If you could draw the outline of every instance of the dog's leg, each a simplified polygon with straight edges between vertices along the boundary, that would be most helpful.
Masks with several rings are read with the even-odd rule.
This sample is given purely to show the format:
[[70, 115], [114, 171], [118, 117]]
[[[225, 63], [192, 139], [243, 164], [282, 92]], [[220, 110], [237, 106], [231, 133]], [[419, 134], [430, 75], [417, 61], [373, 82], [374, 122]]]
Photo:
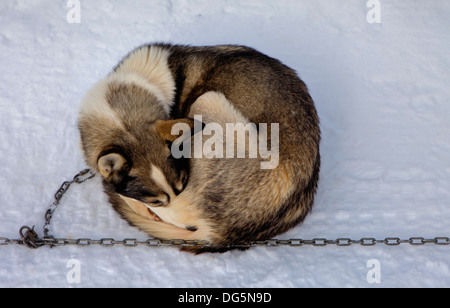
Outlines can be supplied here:
[[185, 190], [174, 199], [173, 198], [168, 206], [151, 207], [151, 209], [158, 217], [164, 221], [172, 224], [181, 228], [185, 228], [189, 230], [196, 230], [205, 225], [201, 217], [200, 212], [195, 205], [195, 196], [189, 190]]
[[[211, 229], [204, 219], [200, 218], [200, 213], [194, 205], [195, 198], [191, 198], [193, 194], [183, 192], [171, 202], [169, 206], [151, 207], [137, 200], [120, 195], [116, 203], [120, 203], [124, 205], [118, 208], [120, 213], [124, 216], [133, 224], [143, 230], [153, 235], [161, 238], [176, 239], [180, 239], [211, 240]], [[167, 230], [170, 235], [172, 231], [184, 236], [177, 238], [172, 238], [168, 235], [164, 235]]]
[[[226, 156], [227, 158], [258, 158], [258, 130], [256, 124], [249, 121], [222, 93], [209, 91], [200, 96], [192, 105], [189, 113], [189, 117], [202, 116], [202, 121], [206, 124], [204, 130], [209, 134], [214, 131], [214, 139], [206, 141], [204, 137], [202, 151], [205, 158], [217, 157], [222, 158]], [[223, 142], [219, 145], [219, 151], [216, 147], [217, 142]], [[215, 145], [213, 151], [211, 144]], [[198, 146], [193, 149], [198, 151]], [[226, 148], [226, 155], [223, 149]], [[205, 142], [208, 142], [207, 147]]]
[[245, 124], [249, 123], [249, 120], [231, 104], [228, 100], [222, 93], [218, 92], [210, 91], [200, 96], [192, 105], [188, 116], [192, 118], [196, 115], [202, 115], [203, 121], [205, 123], [212, 123], [212, 122], [220, 124], [223, 127], [225, 127], [226, 123], [241, 123]]

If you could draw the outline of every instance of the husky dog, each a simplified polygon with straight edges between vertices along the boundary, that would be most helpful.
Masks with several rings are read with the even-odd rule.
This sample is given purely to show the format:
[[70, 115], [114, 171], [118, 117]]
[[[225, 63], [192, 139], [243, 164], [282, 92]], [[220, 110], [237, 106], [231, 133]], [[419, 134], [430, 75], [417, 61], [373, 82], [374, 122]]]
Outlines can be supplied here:
[[[162, 239], [203, 240], [210, 244], [210, 248], [192, 248], [193, 252], [224, 251], [251, 241], [268, 239], [293, 227], [303, 220], [312, 206], [319, 176], [320, 160], [319, 148], [320, 136], [319, 121], [314, 104], [305, 85], [292, 70], [278, 61], [248, 47], [231, 45], [221, 46], [197, 47], [163, 44], [152, 44], [137, 48], [124, 58], [107, 77], [96, 84], [86, 95], [81, 104], [78, 120], [82, 147], [87, 164], [102, 176], [105, 190], [113, 206], [125, 220], [154, 237]], [[174, 159], [170, 148], [180, 135], [172, 134], [176, 124], [183, 124], [193, 129], [196, 125], [192, 118], [201, 114], [203, 123], [217, 123], [223, 127], [228, 123], [276, 123], [280, 126], [277, 138], [277, 166], [273, 168], [261, 168], [261, 155], [255, 158], [199, 157]], [[256, 134], [263, 133], [257, 129]]]

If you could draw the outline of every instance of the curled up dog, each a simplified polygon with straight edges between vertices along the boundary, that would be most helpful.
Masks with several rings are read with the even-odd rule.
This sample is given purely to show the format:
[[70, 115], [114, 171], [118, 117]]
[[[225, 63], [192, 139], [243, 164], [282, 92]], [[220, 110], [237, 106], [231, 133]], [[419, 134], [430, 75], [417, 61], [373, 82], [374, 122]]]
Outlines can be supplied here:
[[210, 243], [210, 248], [191, 248], [195, 252], [227, 250], [250, 241], [268, 239], [293, 227], [303, 220], [313, 204], [319, 174], [320, 162], [319, 146], [320, 138], [319, 120], [312, 100], [305, 85], [292, 70], [276, 60], [248, 47], [230, 45], [222, 46], [196, 47], [162, 44], [152, 44], [137, 48], [124, 58], [105, 79], [101, 80], [88, 91], [80, 106], [79, 121], [82, 148], [87, 164], [102, 176], [104, 188], [112, 205], [125, 220], [154, 237], [163, 239], [201, 240]]

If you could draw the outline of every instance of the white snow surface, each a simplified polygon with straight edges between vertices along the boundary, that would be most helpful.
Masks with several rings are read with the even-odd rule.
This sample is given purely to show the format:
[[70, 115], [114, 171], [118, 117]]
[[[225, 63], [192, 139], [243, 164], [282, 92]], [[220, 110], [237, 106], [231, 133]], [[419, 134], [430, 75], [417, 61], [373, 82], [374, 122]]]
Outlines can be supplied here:
[[[65, 19], [69, 9], [66, 0], [1, 0], [0, 8], [0, 237], [17, 238], [21, 225], [33, 226], [42, 235], [43, 216], [59, 185], [86, 167], [80, 150], [77, 123], [78, 106], [86, 91], [98, 80], [106, 75], [131, 49], [148, 42], [167, 42], [196, 45], [233, 44], [248, 45], [280, 60], [297, 71], [300, 77], [307, 83], [321, 119], [322, 139], [321, 145], [322, 165], [319, 187], [313, 209], [303, 224], [276, 238], [285, 239], [388, 237], [423, 237], [450, 236], [450, 2], [445, 0], [381, 0], [381, 23], [368, 23], [366, 16], [370, 9], [365, 0], [254, 0], [250, 1], [170, 0], [139, 1], [81, 0], [81, 24], [71, 24]], [[360, 287], [450, 287], [450, 246], [427, 245], [418, 247], [404, 244], [397, 247], [353, 245], [349, 247], [261, 247], [218, 254], [191, 255], [173, 248], [121, 247], [61, 247], [32, 250], [19, 246], [0, 246], [0, 287]], [[148, 238], [118, 217], [106, 201], [100, 182], [97, 178], [71, 189], [55, 213], [51, 233], [57, 237], [88, 238]], [[66, 277], [71, 268], [66, 265], [71, 258], [80, 261], [81, 284], [70, 284]], [[367, 275], [372, 268], [366, 264], [371, 259], [379, 260], [380, 284], [368, 284]]]

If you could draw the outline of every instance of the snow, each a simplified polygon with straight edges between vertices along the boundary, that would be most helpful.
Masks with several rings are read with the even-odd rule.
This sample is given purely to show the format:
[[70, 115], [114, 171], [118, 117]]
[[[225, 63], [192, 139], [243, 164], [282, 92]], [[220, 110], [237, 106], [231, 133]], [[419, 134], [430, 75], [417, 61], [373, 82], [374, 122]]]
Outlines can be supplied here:
[[[34, 225], [41, 232], [44, 213], [59, 185], [85, 167], [80, 149], [76, 121], [79, 102], [89, 87], [108, 73], [117, 62], [133, 48], [146, 42], [161, 41], [197, 45], [232, 43], [252, 46], [294, 68], [308, 85], [320, 115], [323, 138], [321, 145], [322, 165], [319, 187], [314, 208], [303, 224], [277, 238], [327, 238], [396, 237], [400, 238], [450, 236], [450, 86], [450, 2], [444, 0], [424, 1], [381, 0], [381, 23], [368, 23], [366, 16], [370, 9], [365, 0], [333, 0], [225, 1], [193, 0], [117, 1], [111, 0], [81, 1], [81, 23], [67, 23], [67, 1], [29, 0], [1, 0], [0, 5], [0, 169], [0, 237], [17, 238], [21, 225]], [[403, 244], [397, 247], [353, 245], [349, 247], [259, 247], [248, 250], [195, 256], [173, 248], [121, 247], [63, 247], [32, 250], [17, 246], [0, 246], [0, 287], [450, 287], [449, 246], [426, 245], [418, 247]], [[146, 235], [130, 227], [109, 207], [98, 179], [71, 188], [55, 215], [51, 233], [58, 237], [115, 238], [133, 238], [146, 239]], [[369, 284], [367, 278], [372, 268], [366, 265], [373, 259], [379, 260], [380, 284]], [[70, 284], [68, 261], [79, 260], [80, 284]]]

